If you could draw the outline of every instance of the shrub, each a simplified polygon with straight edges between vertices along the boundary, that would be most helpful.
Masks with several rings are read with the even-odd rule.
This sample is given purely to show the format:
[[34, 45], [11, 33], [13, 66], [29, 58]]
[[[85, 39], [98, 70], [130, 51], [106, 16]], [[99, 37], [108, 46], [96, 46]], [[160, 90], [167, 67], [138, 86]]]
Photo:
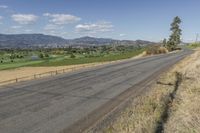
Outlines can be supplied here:
[[146, 55], [152, 55], [161, 54], [168, 53], [168, 51], [165, 47], [157, 46], [152, 46], [148, 47], [146, 51]]
[[44, 56], [43, 53], [40, 53], [39, 56], [41, 59], [45, 57]]
[[45, 53], [45, 57], [48, 58], [49, 58], [49, 54]]
[[76, 56], [72, 53], [70, 56], [70, 58], [75, 58]]

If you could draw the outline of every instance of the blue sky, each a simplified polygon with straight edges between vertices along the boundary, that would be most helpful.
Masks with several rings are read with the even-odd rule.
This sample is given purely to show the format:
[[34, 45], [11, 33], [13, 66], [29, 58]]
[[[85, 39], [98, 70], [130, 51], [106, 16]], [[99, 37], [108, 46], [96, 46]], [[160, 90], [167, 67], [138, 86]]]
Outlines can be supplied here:
[[120, 39], [130, 39], [132, 40], [141, 39], [153, 41], [159, 41], [169, 36], [170, 32], [169, 30], [173, 17], [180, 16], [183, 22], [181, 26], [183, 30], [183, 34], [182, 39], [185, 41], [191, 41], [195, 40], [195, 35], [200, 32], [200, 19], [199, 15], [200, 11], [200, 0], [0, 0], [0, 33], [12, 34], [25, 33], [41, 33], [61, 36], [65, 38], [74, 38], [84, 36], [90, 36], [111, 38]]

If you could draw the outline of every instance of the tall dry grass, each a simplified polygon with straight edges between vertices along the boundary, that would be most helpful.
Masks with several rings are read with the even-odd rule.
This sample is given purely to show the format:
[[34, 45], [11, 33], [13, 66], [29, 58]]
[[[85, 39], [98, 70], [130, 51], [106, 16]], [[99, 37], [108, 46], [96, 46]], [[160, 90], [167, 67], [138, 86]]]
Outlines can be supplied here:
[[132, 104], [123, 111], [120, 116], [105, 129], [100, 132], [109, 133], [151, 133], [155, 132], [167, 105], [167, 103], [169, 100], [169, 95], [173, 92], [174, 88], [173, 86], [175, 79], [176, 78], [175, 73], [171, 72], [170, 73], [166, 73], [166, 74], [161, 76], [158, 83], [156, 83], [150, 88], [147, 89], [151, 91], [149, 91], [144, 95], [137, 98], [132, 101]]
[[170, 110], [170, 116], [166, 124], [165, 125], [165, 130], [163, 130], [167, 133], [199, 133], [200, 131], [200, 51], [198, 50], [192, 55], [179, 65], [177, 65], [175, 69], [177, 70], [184, 75], [182, 84], [180, 86], [177, 92], [176, 98], [175, 99]]

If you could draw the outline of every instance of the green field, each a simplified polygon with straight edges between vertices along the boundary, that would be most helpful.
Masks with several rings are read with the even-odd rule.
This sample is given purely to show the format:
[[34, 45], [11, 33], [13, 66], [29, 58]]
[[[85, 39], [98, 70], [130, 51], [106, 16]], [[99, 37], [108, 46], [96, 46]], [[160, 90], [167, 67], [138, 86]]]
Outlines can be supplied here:
[[[113, 61], [117, 60], [130, 58], [135, 56], [143, 52], [144, 48], [124, 47], [120, 46], [116, 48], [110, 47], [98, 47], [87, 49], [89, 48], [81, 49], [78, 48], [74, 49], [55, 49], [35, 50], [30, 50], [32, 51], [24, 50], [18, 50], [10, 51], [4, 50], [0, 51], [0, 57], [1, 61], [0, 66], [0, 70], [12, 69], [22, 67], [29, 66], [33, 67], [46, 66], [59, 66], [70, 65], [81, 64], [99, 62]], [[37, 57], [37, 59], [32, 59], [33, 57]]]
[[191, 49], [194, 49], [200, 47], [200, 43], [191, 43], [193, 44], [189, 44], [187, 47]]
[[143, 52], [143, 50], [136, 50], [138, 51], [134, 51], [118, 54], [112, 54], [105, 56], [100, 57], [80, 58], [71, 59], [55, 60], [48, 60], [35, 64], [29, 65], [32, 66], [56, 66], [71, 65], [80, 64], [91, 63], [98, 62], [113, 61], [117, 60], [130, 58], [135, 56]]

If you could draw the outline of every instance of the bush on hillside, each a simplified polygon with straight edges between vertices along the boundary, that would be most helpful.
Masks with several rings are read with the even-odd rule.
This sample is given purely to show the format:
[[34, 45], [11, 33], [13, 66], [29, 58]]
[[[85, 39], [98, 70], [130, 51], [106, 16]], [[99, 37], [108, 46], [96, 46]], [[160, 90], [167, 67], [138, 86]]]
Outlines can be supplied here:
[[152, 55], [161, 54], [168, 53], [168, 51], [165, 47], [157, 46], [152, 46], [148, 47], [146, 51], [146, 55]]
[[70, 58], [76, 58], [76, 56], [72, 53], [71, 52]]

